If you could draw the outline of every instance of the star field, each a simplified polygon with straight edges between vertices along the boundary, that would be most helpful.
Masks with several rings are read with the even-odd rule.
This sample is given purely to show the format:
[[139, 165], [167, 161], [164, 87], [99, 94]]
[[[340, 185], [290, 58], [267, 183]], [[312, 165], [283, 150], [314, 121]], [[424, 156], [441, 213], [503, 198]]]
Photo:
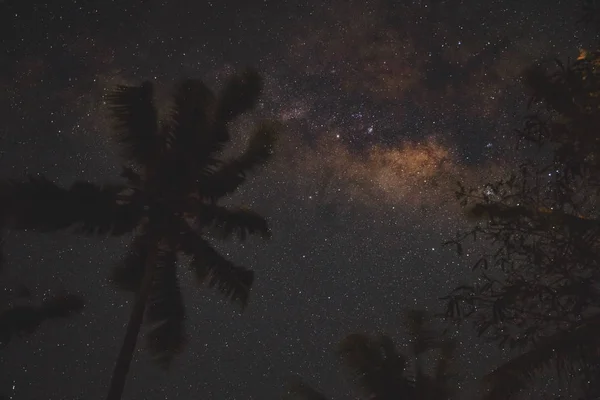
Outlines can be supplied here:
[[[40, 2], [8, 0], [0, 2], [3, 60], [0, 64], [0, 169], [2, 178], [40, 173], [64, 185], [78, 179], [106, 182], [117, 180], [120, 166], [101, 96], [110, 85], [153, 80], [158, 87], [158, 104], [167, 107], [170, 86], [180, 77], [199, 77], [216, 89], [228, 75], [245, 65], [256, 66], [265, 78], [265, 93], [255, 114], [236, 124], [238, 150], [245, 142], [244, 125], [258, 117], [272, 117], [285, 123], [273, 164], [250, 180], [231, 201], [252, 206], [272, 223], [273, 239], [217, 244], [218, 249], [238, 263], [254, 268], [256, 275], [249, 306], [243, 313], [211, 291], [194, 287], [189, 279], [182, 279], [191, 342], [167, 374], [153, 365], [142, 348], [136, 353], [124, 399], [247, 399], [280, 398], [287, 382], [297, 374], [336, 399], [354, 398], [332, 352], [337, 342], [348, 333], [385, 331], [402, 343], [401, 310], [416, 306], [438, 311], [438, 298], [470, 275], [470, 258], [457, 258], [453, 249], [440, 246], [464, 224], [451, 192], [457, 179], [475, 186], [505, 172], [516, 160], [510, 136], [524, 112], [527, 98], [517, 79], [522, 68], [537, 60], [572, 57], [593, 40], [591, 33], [575, 23], [579, 16], [571, 2], [442, 0], [395, 1], [389, 0], [310, 2], [274, 1], [219, 2], [107, 1]], [[5, 293], [17, 283], [26, 283], [38, 296], [61, 287], [84, 295], [87, 301], [84, 312], [65, 323], [48, 323], [33, 336], [13, 342], [0, 352], [0, 391], [16, 399], [60, 399], [103, 398], [124, 332], [132, 300], [107, 284], [109, 267], [120, 259], [130, 238], [108, 239], [12, 232], [5, 243], [8, 264], [1, 283]], [[466, 378], [473, 378], [494, 365], [500, 355], [465, 332], [460, 339]]]

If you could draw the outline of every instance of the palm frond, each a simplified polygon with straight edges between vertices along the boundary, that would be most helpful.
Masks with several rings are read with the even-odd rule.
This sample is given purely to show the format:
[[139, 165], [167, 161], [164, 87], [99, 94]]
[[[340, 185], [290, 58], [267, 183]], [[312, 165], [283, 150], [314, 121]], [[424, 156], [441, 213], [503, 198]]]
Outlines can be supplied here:
[[361, 374], [366, 373], [368, 368], [375, 367], [382, 363], [382, 355], [376, 345], [368, 335], [359, 333], [355, 333], [347, 336], [339, 343], [337, 351], [347, 365], [353, 368], [359, 369]]
[[221, 92], [217, 108], [217, 121], [229, 122], [241, 114], [250, 110], [255, 106], [262, 91], [263, 86], [263, 82], [261, 77], [257, 71], [248, 67], [241, 73], [230, 78]]
[[63, 293], [45, 300], [44, 300], [39, 309], [44, 319], [48, 319], [65, 318], [76, 312], [80, 312], [83, 308], [85, 303], [82, 297], [73, 294]]
[[142, 178], [140, 174], [132, 168], [127, 166], [122, 166], [122, 170], [120, 174], [120, 176], [126, 179], [128, 183], [129, 187], [136, 188], [141, 188], [142, 182]]
[[199, 204], [196, 215], [195, 223], [202, 227], [209, 227], [217, 234], [220, 239], [227, 239], [233, 235], [243, 242], [249, 235], [258, 234], [264, 238], [271, 238], [271, 233], [266, 219], [256, 212], [244, 208], [232, 209], [215, 205]]
[[535, 346], [534, 348], [502, 365], [484, 377], [484, 381], [490, 389], [485, 398], [486, 400], [507, 399], [517, 394], [531, 385], [535, 376], [553, 364], [564, 365], [568, 363], [576, 363], [581, 361], [582, 354], [597, 354], [600, 350], [600, 316], [595, 316], [585, 323], [570, 331], [561, 332], [549, 337]]
[[160, 154], [163, 140], [159, 134], [157, 114], [153, 99], [153, 86], [151, 82], [145, 82], [140, 86], [126, 86], [120, 85], [106, 95], [106, 99], [110, 111], [114, 119], [114, 127], [117, 139], [123, 148], [123, 154], [127, 159], [144, 166], [149, 165], [156, 160], [157, 155]]
[[346, 366], [353, 372], [355, 379], [355, 383], [368, 393], [373, 394], [377, 394], [381, 392], [383, 382], [381, 373], [384, 362], [381, 351], [377, 345], [368, 335], [360, 334], [352, 334], [345, 337], [338, 346], [338, 354]]
[[75, 219], [67, 189], [60, 187], [43, 177], [28, 176], [28, 181], [22, 182], [11, 180], [3, 181], [0, 187], [0, 204], [3, 226], [14, 229], [37, 229], [45, 231], [65, 229], [73, 224]]
[[169, 365], [173, 357], [182, 350], [186, 342], [186, 338], [184, 326], [185, 316], [185, 310], [177, 276], [177, 257], [175, 251], [160, 249], [158, 255], [155, 273], [146, 311], [146, 322], [151, 325], [149, 330], [146, 334], [146, 344], [154, 359], [165, 368]]
[[405, 321], [404, 325], [407, 329], [410, 336], [414, 355], [417, 356], [438, 346], [437, 335], [435, 331], [430, 327], [428, 325], [427, 315], [425, 311], [421, 310], [416, 310], [410, 309], [405, 312]]
[[60, 230], [75, 227], [79, 232], [117, 235], [121, 235], [134, 229], [143, 215], [140, 207], [134, 203], [124, 204], [117, 204], [118, 194], [126, 187], [118, 185], [108, 185], [101, 187], [91, 183], [77, 180], [69, 189], [62, 188], [42, 176], [30, 176], [27, 182], [19, 182], [12, 180], [3, 182], [0, 186], [0, 208], [2, 213], [1, 217], [3, 225], [9, 228], [24, 230], [34, 230], [44, 232]]
[[119, 236], [132, 231], [137, 227], [143, 216], [143, 210], [140, 204], [133, 202], [128, 202], [124, 204], [119, 204], [118, 199], [118, 195], [126, 188], [121, 185], [105, 185], [101, 187], [91, 183], [79, 181], [74, 183], [69, 190], [70, 200], [75, 216], [75, 222], [78, 226], [77, 231], [87, 234], [94, 234]]
[[148, 252], [146, 236], [142, 235], [135, 237], [131, 243], [123, 260], [113, 267], [111, 271], [110, 282], [115, 285], [118, 289], [133, 292], [137, 292], [141, 286], [146, 266]]
[[409, 398], [414, 391], [413, 382], [407, 379], [405, 375], [406, 363], [405, 357], [397, 352], [390, 338], [386, 336], [382, 336], [376, 339], [364, 334], [351, 334], [342, 340], [338, 347], [338, 354], [346, 366], [353, 372], [355, 384], [359, 387], [373, 399]]
[[81, 311], [84, 306], [84, 300], [79, 296], [65, 293], [57, 295], [44, 301], [41, 305], [19, 305], [13, 306], [5, 310], [0, 313], [0, 345], [6, 346], [14, 336], [20, 336], [26, 334], [32, 334], [45, 320], [50, 319], [64, 318]]
[[254, 278], [254, 272], [241, 266], [237, 266], [217, 252], [208, 242], [192, 231], [187, 231], [180, 236], [180, 245], [183, 252], [193, 258], [189, 266], [195, 274], [199, 283], [206, 283], [209, 287], [218, 289], [224, 296], [234, 302], [239, 302], [243, 307], [247, 306], [250, 291]]
[[249, 173], [262, 166], [271, 158], [276, 140], [278, 136], [279, 128], [278, 124], [266, 121], [261, 123], [254, 133], [245, 152], [235, 159], [225, 162], [213, 173], [203, 177], [199, 181], [198, 191], [201, 195], [214, 200], [231, 194], [245, 181]]
[[393, 341], [390, 337], [386, 335], [382, 335], [379, 339], [379, 345], [383, 353], [384, 368], [390, 371], [394, 371], [397, 373], [402, 373], [406, 370], [407, 364], [407, 360], [406, 356], [399, 352], [396, 347]]
[[218, 125], [215, 120], [216, 98], [212, 91], [200, 80], [188, 79], [181, 82], [177, 87], [175, 95], [174, 107], [171, 119], [170, 145], [179, 156], [183, 156], [202, 166], [217, 164], [213, 156], [222, 150], [229, 137], [226, 127], [222, 124]]
[[454, 356], [456, 349], [456, 341], [452, 340], [443, 340], [440, 344], [440, 354], [435, 367], [435, 371], [433, 376], [436, 382], [440, 384], [444, 382], [454, 375], [450, 371], [453, 364]]

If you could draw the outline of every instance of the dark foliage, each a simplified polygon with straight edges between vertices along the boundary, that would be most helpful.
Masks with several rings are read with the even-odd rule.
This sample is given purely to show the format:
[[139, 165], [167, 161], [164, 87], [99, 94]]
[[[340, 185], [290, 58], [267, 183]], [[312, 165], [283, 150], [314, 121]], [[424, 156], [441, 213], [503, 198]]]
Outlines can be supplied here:
[[[338, 345], [337, 354], [350, 375], [355, 386], [360, 389], [365, 399], [380, 400], [446, 400], [454, 398], [456, 394], [456, 384], [455, 377], [451, 370], [455, 346], [454, 341], [445, 337], [433, 327], [431, 319], [422, 311], [410, 310], [406, 313], [405, 324], [410, 336], [409, 347], [411, 352], [405, 355], [399, 352], [391, 338], [385, 335], [373, 336], [355, 333], [347, 336]], [[288, 397], [308, 400], [325, 400], [325, 396], [301, 381], [292, 383], [288, 388]], [[424, 356], [434, 356], [429, 358], [428, 364]]]
[[145, 82], [140, 86], [117, 86], [106, 98], [113, 116], [115, 135], [122, 148], [124, 156], [142, 165], [148, 165], [155, 161], [164, 150], [165, 138], [160, 135], [158, 124], [157, 111], [154, 105], [153, 92], [153, 86], [151, 82]]
[[122, 290], [133, 292], [137, 292], [140, 288], [141, 283], [143, 278], [146, 264], [148, 251], [147, 246], [147, 236], [140, 235], [135, 237], [130, 246], [123, 260], [118, 264], [112, 268], [110, 280], [116, 287]]
[[[220, 239], [236, 238], [242, 240], [253, 234], [270, 237], [267, 220], [247, 209], [229, 209], [218, 204], [222, 199], [231, 194], [255, 171], [270, 159], [277, 134], [278, 125], [263, 121], [252, 134], [247, 149], [236, 158], [223, 161], [221, 153], [230, 139], [228, 123], [255, 106], [262, 89], [262, 80], [255, 70], [247, 69], [229, 80], [218, 97], [200, 81], [192, 79], [184, 80], [175, 87], [173, 107], [167, 119], [160, 121], [154, 104], [152, 83], [146, 82], [139, 86], [118, 86], [105, 97], [112, 114], [116, 138], [121, 146], [126, 163], [121, 172], [126, 184], [100, 186], [79, 180], [66, 190], [42, 177], [31, 177], [25, 182], [10, 180], [0, 183], [0, 229], [30, 230], [44, 232], [71, 229], [78, 233], [108, 235], [134, 234], [134, 239], [124, 260], [113, 268], [110, 280], [120, 289], [136, 292], [136, 299], [124, 343], [111, 384], [109, 398], [120, 398], [144, 313], [149, 327], [146, 337], [148, 349], [161, 364], [168, 365], [173, 355], [182, 349], [185, 340], [184, 327], [185, 312], [177, 278], [177, 263], [180, 252], [192, 257], [190, 267], [194, 270], [199, 282], [215, 288], [227, 298], [246, 306], [254, 277], [252, 271], [234, 264], [219, 254], [205, 237], [209, 233]], [[54, 309], [46, 308], [42, 315], [32, 307], [18, 315], [29, 315], [31, 325]]]
[[485, 185], [484, 190], [459, 187], [457, 197], [473, 219], [479, 221], [470, 231], [459, 234], [455, 240], [449, 241], [461, 254], [467, 238], [485, 241], [488, 250], [472, 267], [482, 273], [476, 283], [459, 287], [446, 297], [448, 317], [473, 319], [480, 335], [499, 345], [519, 349], [523, 354], [486, 377], [493, 386], [489, 398], [506, 398], [524, 388], [535, 374], [552, 365], [557, 366], [559, 371], [575, 370], [586, 391], [589, 374], [600, 359], [600, 333], [598, 322], [600, 315], [600, 222], [596, 203], [600, 192], [600, 141], [597, 130], [600, 125], [600, 74], [598, 54], [583, 53], [575, 62], [564, 65], [560, 61], [552, 74], [539, 64], [527, 70], [523, 77], [532, 94], [531, 114], [526, 117], [523, 129], [517, 131], [523, 146], [536, 156], [526, 161], [506, 179]]
[[177, 152], [186, 153], [186, 148], [192, 147], [198, 151], [191, 161], [195, 161], [199, 166], [214, 167], [217, 161], [209, 157], [222, 151], [230, 137], [224, 124], [216, 128], [215, 110], [217, 99], [210, 89], [205, 86], [203, 82], [196, 80], [185, 80], [178, 85], [174, 97], [174, 107], [171, 117], [172, 132], [169, 138], [170, 147]]
[[192, 257], [190, 267], [194, 273], [199, 283], [205, 283], [210, 287], [215, 287], [227, 298], [238, 302], [244, 307], [248, 301], [249, 291], [254, 279], [254, 272], [243, 267], [237, 266], [232, 263], [219, 254], [207, 241], [196, 235], [192, 231], [188, 231], [182, 234], [181, 245], [182, 251], [187, 255]]
[[153, 325], [147, 336], [148, 347], [159, 361], [166, 365], [172, 354], [180, 350], [185, 340], [183, 330], [184, 311], [176, 275], [177, 252], [182, 252], [192, 257], [191, 266], [200, 282], [216, 288], [228, 298], [246, 305], [254, 276], [252, 271], [235, 265], [224, 258], [202, 237], [207, 230], [224, 240], [234, 235], [243, 241], [248, 235], [257, 233], [266, 238], [271, 235], [264, 218], [248, 210], [230, 210], [217, 204], [221, 198], [234, 192], [244, 181], [248, 173], [265, 163], [271, 156], [276, 133], [272, 124], [262, 123], [253, 135], [247, 150], [240, 157], [227, 161], [219, 160], [218, 156], [230, 139], [227, 123], [243, 112], [247, 111], [256, 103], [262, 84], [255, 72], [248, 70], [230, 80], [220, 96], [216, 96], [201, 81], [190, 79], [182, 81], [175, 89], [173, 108], [168, 119], [155, 125], [143, 120], [156, 117], [152, 100], [146, 96], [152, 92], [150, 83], [138, 88], [119, 88], [107, 98], [120, 128], [118, 133], [121, 141], [129, 146], [125, 155], [141, 169], [124, 168], [122, 175], [128, 179], [131, 189], [145, 212], [142, 228], [145, 237], [136, 239], [123, 263], [113, 269], [112, 279], [121, 289], [139, 291], [144, 274], [147, 255], [160, 241], [166, 247], [160, 253], [145, 319]]
[[12, 229], [46, 232], [73, 228], [78, 232], [89, 234], [102, 234], [121, 235], [132, 230], [138, 225], [142, 215], [142, 206], [120, 195], [127, 188], [122, 185], [108, 185], [100, 186], [87, 182], [77, 181], [68, 189], [60, 187], [41, 176], [30, 176], [28, 181], [22, 182], [11, 180], [2, 182], [0, 186], [0, 219], [2, 226]]
[[[27, 304], [17, 304], [7, 305], [0, 313], [0, 346], [6, 346], [13, 338], [34, 333], [43, 322], [50, 319], [66, 318], [76, 313], [80, 313], [84, 306], [84, 302], [81, 297], [73, 294], [63, 293], [47, 299], [43, 301], [40, 305], [32, 305], [28, 300]], [[21, 298], [26, 297], [23, 293], [19, 293]]]
[[226, 84], [222, 92], [217, 105], [216, 116], [217, 120], [225, 122], [229, 122], [238, 116], [254, 108], [262, 91], [263, 85], [262, 78], [256, 70], [252, 69], [246, 69], [243, 73], [232, 77]]
[[[139, 291], [144, 275], [149, 252], [156, 251], [158, 243], [162, 243], [150, 292], [146, 320], [151, 326], [146, 336], [148, 348], [163, 365], [167, 365], [173, 354], [180, 351], [185, 339], [183, 325], [185, 314], [176, 275], [177, 253], [182, 252], [192, 258], [190, 265], [200, 282], [216, 288], [228, 298], [246, 305], [254, 276], [252, 271], [235, 265], [219, 254], [203, 236], [207, 232], [224, 239], [234, 236], [241, 240], [252, 234], [259, 234], [268, 239], [270, 233], [266, 220], [252, 211], [243, 209], [231, 210], [217, 204], [220, 199], [234, 192], [244, 181], [249, 173], [264, 164], [271, 157], [276, 134], [274, 124], [262, 123], [253, 135], [247, 150], [237, 158], [225, 162], [218, 158], [230, 138], [227, 125], [233, 118], [253, 107], [257, 100], [262, 84], [255, 72], [249, 70], [230, 79], [220, 96], [216, 96], [201, 81], [190, 79], [182, 81], [175, 89], [173, 107], [168, 119], [155, 125], [143, 120], [156, 117], [152, 101], [147, 96], [152, 92], [150, 83], [138, 88], [120, 87], [107, 98], [119, 127], [119, 140], [130, 150], [124, 154], [138, 167], [123, 169], [122, 176], [129, 180], [130, 197], [140, 202], [145, 214], [139, 229], [145, 233], [137, 237], [124, 261], [113, 269], [112, 279], [122, 290]], [[142, 134], [146, 128], [152, 131]]]
[[276, 123], [263, 121], [256, 129], [252, 135], [247, 150], [237, 158], [219, 163], [217, 168], [209, 174], [204, 174], [198, 181], [198, 192], [201, 197], [209, 200], [214, 201], [221, 197], [229, 195], [235, 192], [239, 186], [244, 183], [250, 173], [270, 159], [273, 153], [273, 147], [277, 137], [277, 133], [280, 128]]
[[167, 250], [159, 252], [153, 283], [146, 313], [146, 320], [150, 328], [146, 335], [147, 347], [161, 365], [168, 365], [174, 355], [181, 351], [186, 341], [184, 327], [185, 311], [177, 277], [177, 257], [175, 252]]
[[209, 228], [219, 239], [227, 239], [233, 236], [242, 241], [251, 235], [257, 234], [266, 239], [270, 238], [271, 234], [267, 221], [260, 215], [248, 209], [241, 208], [237, 209], [230, 209], [211, 204], [207, 205], [199, 205], [197, 216], [194, 222], [196, 226]]

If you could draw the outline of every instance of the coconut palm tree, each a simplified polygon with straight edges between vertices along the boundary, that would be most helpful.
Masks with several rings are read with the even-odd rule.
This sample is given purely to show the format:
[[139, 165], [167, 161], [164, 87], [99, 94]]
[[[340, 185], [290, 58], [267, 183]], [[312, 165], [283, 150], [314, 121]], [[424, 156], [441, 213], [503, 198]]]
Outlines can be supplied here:
[[149, 81], [137, 86], [119, 86], [108, 94], [106, 100], [114, 120], [114, 129], [126, 162], [121, 174], [127, 184], [98, 185], [77, 180], [70, 188], [63, 188], [41, 177], [30, 177], [27, 182], [5, 181], [0, 189], [0, 226], [12, 229], [50, 231], [70, 228], [82, 233], [120, 235], [133, 232], [134, 238], [124, 261], [113, 269], [111, 279], [120, 288], [136, 292], [136, 296], [126, 333], [111, 380], [108, 399], [120, 399], [143, 319], [150, 325], [146, 337], [147, 347], [157, 361], [166, 367], [185, 342], [184, 324], [185, 312], [177, 278], [177, 263], [179, 254], [187, 255], [198, 282], [216, 288], [228, 299], [246, 306], [254, 276], [251, 270], [234, 264], [217, 252], [206, 238], [207, 233], [222, 239], [233, 237], [243, 240], [252, 233], [267, 238], [271, 235], [266, 219], [245, 208], [232, 209], [219, 204], [220, 200], [232, 194], [246, 181], [248, 174], [261, 166], [271, 157], [277, 130], [275, 124], [263, 121], [251, 134], [247, 149], [236, 158], [225, 160], [219, 158], [230, 138], [228, 124], [237, 117], [253, 108], [262, 90], [262, 81], [256, 71], [248, 69], [230, 79], [218, 97], [199, 80], [185, 79], [175, 87], [172, 110], [166, 119], [159, 119], [153, 96], [153, 86]]
[[[351, 334], [344, 338], [338, 346], [337, 352], [346, 368], [351, 374], [354, 383], [364, 395], [364, 399], [377, 400], [446, 400], [454, 398], [456, 391], [454, 375], [450, 373], [452, 359], [455, 347], [455, 341], [443, 338], [428, 325], [426, 313], [418, 310], [411, 310], [406, 313], [405, 324], [410, 336], [410, 353], [406, 355], [399, 352], [390, 337], [383, 335], [375, 337], [364, 334]], [[289, 399], [318, 400], [326, 400], [327, 397], [303, 382], [298, 380], [288, 387]]]

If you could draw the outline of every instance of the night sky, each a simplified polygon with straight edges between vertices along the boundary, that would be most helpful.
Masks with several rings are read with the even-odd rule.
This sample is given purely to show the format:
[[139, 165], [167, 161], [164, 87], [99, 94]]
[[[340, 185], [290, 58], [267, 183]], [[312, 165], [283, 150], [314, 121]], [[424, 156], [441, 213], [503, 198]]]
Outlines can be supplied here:
[[[287, 382], [298, 375], [336, 399], [354, 398], [333, 351], [337, 341], [352, 332], [386, 332], [402, 343], [401, 311], [408, 306], [438, 311], [441, 303], [436, 299], [468, 277], [471, 261], [440, 245], [464, 225], [451, 191], [457, 178], [475, 186], [506, 171], [516, 163], [511, 133], [525, 113], [526, 96], [517, 78], [522, 68], [535, 61], [578, 56], [578, 47], [590, 47], [592, 32], [575, 23], [581, 16], [576, 2], [555, 0], [503, 1], [452, 0], [295, 2], [291, 1], [60, 1], [0, 0], [0, 176], [18, 178], [39, 173], [66, 186], [76, 179], [104, 182], [119, 181], [120, 161], [110, 137], [110, 124], [102, 99], [105, 90], [118, 83], [138, 84], [149, 78], [158, 85], [158, 103], [166, 106], [171, 85], [180, 77], [200, 77], [217, 90], [228, 75], [248, 65], [258, 68], [265, 80], [265, 91], [257, 111], [236, 124], [236, 149], [244, 145], [246, 126], [258, 116], [282, 119], [286, 124], [273, 162], [230, 201], [251, 206], [271, 220], [273, 240], [220, 244], [218, 248], [238, 263], [252, 267], [257, 272], [249, 305], [243, 313], [211, 290], [195, 287], [188, 273], [181, 268], [191, 341], [168, 373], [151, 364], [144, 350], [137, 351], [126, 388], [126, 399], [279, 399]], [[47, 322], [34, 336], [15, 341], [0, 353], [0, 391], [16, 399], [103, 399], [129, 315], [132, 298], [107, 284], [109, 268], [121, 258], [130, 237], [109, 239], [11, 232], [5, 244], [7, 267], [1, 281], [3, 296], [18, 283], [25, 283], [39, 297], [62, 288], [83, 294], [88, 302], [84, 312], [65, 323]], [[463, 332], [459, 352], [467, 379], [481, 375], [497, 363], [498, 352]]]

